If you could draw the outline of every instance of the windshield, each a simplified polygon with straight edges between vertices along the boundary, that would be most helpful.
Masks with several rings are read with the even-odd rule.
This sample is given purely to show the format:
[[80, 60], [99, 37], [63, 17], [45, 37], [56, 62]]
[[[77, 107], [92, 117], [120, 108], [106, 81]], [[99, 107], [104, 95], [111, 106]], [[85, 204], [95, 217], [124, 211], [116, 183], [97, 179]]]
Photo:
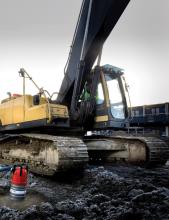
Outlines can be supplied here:
[[104, 97], [102, 85], [100, 82], [98, 85], [97, 91], [96, 104], [99, 105], [104, 103]]
[[122, 98], [122, 95], [120, 90], [119, 83], [117, 78], [114, 78], [110, 75], [106, 75], [107, 87], [108, 87], [110, 103], [111, 107], [111, 113], [114, 118], [119, 119], [125, 119], [124, 106]]

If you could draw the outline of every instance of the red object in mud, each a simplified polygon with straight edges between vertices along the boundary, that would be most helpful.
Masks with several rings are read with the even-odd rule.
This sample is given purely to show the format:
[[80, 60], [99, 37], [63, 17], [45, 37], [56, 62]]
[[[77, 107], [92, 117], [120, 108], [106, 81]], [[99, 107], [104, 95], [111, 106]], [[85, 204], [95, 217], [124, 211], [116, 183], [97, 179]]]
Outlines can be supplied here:
[[10, 194], [12, 198], [17, 199], [24, 199], [26, 194], [26, 189], [28, 173], [28, 167], [24, 165], [14, 165], [13, 170], [12, 168], [13, 175], [12, 173], [11, 183]]
[[16, 166], [18, 167], [14, 167], [12, 176], [11, 180], [11, 184], [20, 186], [20, 185], [25, 186], [27, 185], [27, 181], [28, 171], [27, 167], [23, 166]]
[[21, 97], [23, 95], [18, 94], [14, 94], [11, 96], [16, 97]]

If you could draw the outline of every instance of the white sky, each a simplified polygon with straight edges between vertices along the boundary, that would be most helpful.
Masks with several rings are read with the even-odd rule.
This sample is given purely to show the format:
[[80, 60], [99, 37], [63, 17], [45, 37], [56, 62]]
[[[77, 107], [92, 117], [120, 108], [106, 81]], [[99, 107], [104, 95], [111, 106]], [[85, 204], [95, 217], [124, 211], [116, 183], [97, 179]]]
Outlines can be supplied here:
[[[73, 35], [81, 3], [81, 0], [64, 0], [60, 1], [48, 0], [12, 0], [0, 0], [0, 74], [1, 78], [0, 95], [0, 99], [7, 97], [5, 92], [20, 93], [22, 90], [22, 81], [18, 74], [19, 67], [24, 67], [27, 71], [32, 76], [39, 86], [42, 86], [51, 92], [59, 90], [63, 76], [63, 70], [65, 65]], [[169, 89], [168, 85], [169, 79], [168, 71], [169, 67], [169, 30], [168, 26], [169, 22], [169, 0], [131, 0], [129, 5], [109, 37], [105, 44], [102, 59], [102, 64], [111, 64], [125, 69], [125, 76], [130, 86], [130, 90], [132, 105], [136, 105], [149, 104], [169, 101]], [[27, 87], [27, 92], [32, 94], [37, 91], [29, 84]]]

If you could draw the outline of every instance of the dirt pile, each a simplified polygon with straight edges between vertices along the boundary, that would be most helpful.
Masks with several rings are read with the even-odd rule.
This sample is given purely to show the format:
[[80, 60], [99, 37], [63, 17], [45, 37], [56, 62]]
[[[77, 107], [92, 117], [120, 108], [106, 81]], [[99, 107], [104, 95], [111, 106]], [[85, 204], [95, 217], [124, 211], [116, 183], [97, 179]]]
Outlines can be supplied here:
[[35, 194], [38, 193], [42, 194], [47, 200], [38, 205], [34, 204], [25, 210], [21, 211], [5, 207], [0, 207], [0, 213], [1, 219], [41, 219], [76, 220], [80, 219], [87, 220], [92, 219], [103, 220], [118, 219], [116, 220], [147, 219], [147, 220], [154, 219], [169, 219], [169, 166], [148, 170], [142, 168], [127, 166], [115, 166], [111, 167], [89, 167], [85, 172], [83, 177], [75, 180], [71, 179], [67, 181], [53, 179], [49, 179], [33, 176], [28, 190], [34, 190]]

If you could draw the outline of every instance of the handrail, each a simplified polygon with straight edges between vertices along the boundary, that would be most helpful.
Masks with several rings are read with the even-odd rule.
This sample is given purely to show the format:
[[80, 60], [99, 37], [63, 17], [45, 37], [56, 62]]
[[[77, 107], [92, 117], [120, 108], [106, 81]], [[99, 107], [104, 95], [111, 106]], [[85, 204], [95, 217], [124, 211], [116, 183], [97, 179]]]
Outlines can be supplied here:
[[[43, 89], [44, 88], [41, 88], [37, 85], [33, 79], [27, 72], [24, 68], [21, 68], [19, 71], [20, 76], [23, 77], [23, 94], [25, 98], [25, 78], [28, 78], [30, 81], [31, 79], [31, 81], [39, 91], [40, 96], [41, 95], [43, 94], [45, 98], [46, 102], [47, 100], [48, 114], [48, 118], [49, 116], [48, 122], [50, 123], [52, 118], [51, 116], [51, 112], [49, 100], [46, 95], [46, 92], [49, 96], [50, 98], [50, 95], [48, 91]], [[24, 105], [25, 107], [25, 102]]]

